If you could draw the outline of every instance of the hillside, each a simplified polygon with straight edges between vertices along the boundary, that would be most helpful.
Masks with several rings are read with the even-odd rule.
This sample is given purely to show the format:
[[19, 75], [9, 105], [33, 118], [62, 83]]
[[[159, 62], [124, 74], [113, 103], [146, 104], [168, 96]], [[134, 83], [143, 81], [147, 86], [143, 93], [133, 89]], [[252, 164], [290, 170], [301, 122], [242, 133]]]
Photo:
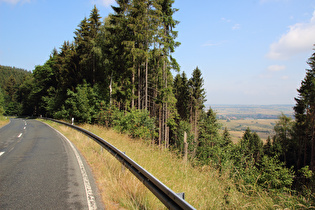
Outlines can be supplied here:
[[[197, 166], [191, 162], [185, 163], [178, 156], [173, 153], [138, 139], [131, 139], [127, 135], [117, 133], [111, 129], [107, 129], [101, 126], [84, 124], [80, 126], [101, 137], [120, 150], [123, 151], [130, 157], [175, 192], [185, 192], [185, 200], [198, 209], [271, 209], [276, 207], [280, 209], [288, 207], [293, 209], [296, 204], [301, 207], [305, 207], [290, 195], [286, 193], [282, 196], [264, 191], [254, 187], [246, 188], [240, 180], [236, 185], [229, 175], [228, 171], [220, 171], [216, 168], [212, 166]], [[139, 181], [127, 170], [123, 169], [121, 164], [105, 150], [102, 150], [99, 145], [82, 134], [65, 126], [45, 121], [61, 132], [73, 142], [87, 160], [92, 168], [94, 174], [105, 206], [109, 209], [165, 209], [161, 202]]]
[[11, 75], [13, 76], [16, 82], [16, 84], [20, 84], [23, 82], [23, 78], [27, 75], [31, 74], [32, 73], [28, 71], [23, 69], [8, 66], [4, 66], [0, 65], [0, 86], [1, 88], [5, 88], [7, 82]]

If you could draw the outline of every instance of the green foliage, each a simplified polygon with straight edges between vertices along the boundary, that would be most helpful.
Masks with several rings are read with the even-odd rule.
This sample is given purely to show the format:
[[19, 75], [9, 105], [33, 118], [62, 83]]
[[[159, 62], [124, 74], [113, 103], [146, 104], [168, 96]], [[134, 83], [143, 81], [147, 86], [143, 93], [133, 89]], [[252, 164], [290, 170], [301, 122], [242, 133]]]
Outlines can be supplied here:
[[68, 90], [67, 97], [68, 95], [67, 101], [66, 99], [65, 104], [61, 111], [58, 112], [54, 115], [57, 117], [61, 117], [67, 119], [71, 118], [75, 118], [75, 121], [80, 123], [84, 122], [88, 122], [89, 123], [94, 122], [96, 118], [97, 112], [99, 109], [99, 102], [97, 96], [94, 91], [92, 87], [85, 83], [85, 84], [76, 86], [76, 91], [74, 91]]
[[307, 165], [308, 165], [312, 171], [315, 171], [315, 134], [314, 130], [315, 124], [315, 54], [314, 52], [307, 62], [311, 68], [306, 70], [306, 74], [305, 78], [301, 81], [301, 86], [298, 90], [299, 96], [295, 98], [296, 102], [296, 106], [294, 107], [295, 113], [296, 122], [294, 131], [295, 135], [295, 142], [296, 148], [295, 154], [296, 158], [294, 160], [296, 164], [296, 168], [299, 169]]
[[109, 128], [109, 127], [113, 127], [115, 125], [114, 123], [118, 120], [120, 115], [119, 111], [117, 107], [112, 105], [113, 106], [111, 106], [103, 101], [100, 104], [100, 110], [97, 116], [97, 122], [102, 125], [104, 125]]
[[188, 80], [185, 73], [183, 71], [182, 75], [178, 74], [176, 76], [174, 80], [174, 89], [173, 89], [176, 100], [177, 98], [176, 106], [178, 113], [181, 119], [184, 120], [188, 121], [189, 119], [189, 106], [191, 101], [190, 100], [190, 90], [188, 84]]
[[127, 133], [129, 135], [134, 138], [140, 138], [146, 140], [154, 140], [157, 136], [155, 124], [155, 119], [150, 117], [149, 111], [143, 110], [139, 110], [133, 109], [129, 112], [119, 111], [116, 106], [105, 105], [104, 102], [101, 102], [101, 110], [97, 116], [97, 122], [108, 127], [112, 127], [118, 131], [123, 133]]
[[276, 191], [281, 192], [286, 192], [291, 191], [291, 188], [293, 181], [294, 176], [294, 172], [292, 168], [286, 168], [286, 167], [284, 163], [279, 161], [280, 160], [276, 157], [271, 157], [264, 155], [266, 156], [263, 156], [261, 161], [258, 165], [259, 171], [259, 175], [257, 178], [257, 183], [262, 187], [268, 190]]
[[4, 99], [4, 95], [2, 90], [0, 87], [0, 115], [3, 115], [4, 111], [4, 101], [5, 103]]
[[216, 149], [217, 147], [221, 147], [222, 145], [221, 139], [219, 135], [219, 130], [221, 127], [216, 118], [216, 115], [212, 109], [210, 108], [207, 113], [202, 113], [202, 115], [199, 124], [199, 144], [197, 150], [197, 156], [199, 160], [207, 164], [207, 163], [217, 155]]
[[32, 73], [28, 71], [23, 69], [13, 67], [5, 66], [0, 65], [0, 88], [5, 89], [7, 82], [10, 77], [10, 76], [14, 76], [13, 77], [18, 85], [20, 85], [23, 81], [24, 77], [31, 74]]
[[115, 119], [114, 121], [115, 129], [121, 132], [126, 133], [133, 137], [134, 138], [140, 138], [146, 140], [153, 140], [156, 135], [155, 123], [155, 119], [154, 118], [150, 118], [149, 112], [145, 110], [131, 110], [131, 111], [124, 114], [120, 111], [120, 117]]
[[193, 150], [194, 148], [193, 146], [194, 136], [191, 130], [191, 126], [189, 122], [181, 120], [180, 119], [177, 129], [176, 137], [177, 136], [174, 146], [174, 149], [177, 149], [179, 153], [181, 156], [184, 155], [184, 134], [186, 131], [188, 147], [188, 151], [189, 155]]
[[192, 78], [189, 79], [189, 82], [188, 82], [191, 89], [191, 98], [194, 105], [193, 104], [194, 109], [200, 109], [204, 108], [204, 102], [206, 101], [205, 96], [205, 91], [203, 87], [204, 81], [200, 70], [197, 66], [193, 71]]
[[250, 158], [254, 158], [255, 162], [258, 162], [260, 159], [263, 153], [263, 143], [260, 138], [256, 133], [255, 131], [253, 134], [249, 128], [247, 128], [240, 142], [240, 147], [241, 151], [244, 155], [245, 156]]
[[224, 147], [225, 146], [226, 146], [232, 143], [231, 135], [230, 134], [226, 126], [224, 129], [224, 131], [222, 136], [223, 140], [222, 138], [223, 142], [222, 141]]

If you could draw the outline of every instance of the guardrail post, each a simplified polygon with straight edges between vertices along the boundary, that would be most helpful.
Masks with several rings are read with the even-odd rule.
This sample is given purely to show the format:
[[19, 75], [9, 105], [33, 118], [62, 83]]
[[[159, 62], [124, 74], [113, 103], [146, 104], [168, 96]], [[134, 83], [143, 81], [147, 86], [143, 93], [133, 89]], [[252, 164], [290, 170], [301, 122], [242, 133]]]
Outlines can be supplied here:
[[183, 192], [181, 193], [176, 193], [178, 196], [184, 200], [185, 200], [185, 193]]
[[72, 118], [72, 125], [74, 125], [74, 118]]

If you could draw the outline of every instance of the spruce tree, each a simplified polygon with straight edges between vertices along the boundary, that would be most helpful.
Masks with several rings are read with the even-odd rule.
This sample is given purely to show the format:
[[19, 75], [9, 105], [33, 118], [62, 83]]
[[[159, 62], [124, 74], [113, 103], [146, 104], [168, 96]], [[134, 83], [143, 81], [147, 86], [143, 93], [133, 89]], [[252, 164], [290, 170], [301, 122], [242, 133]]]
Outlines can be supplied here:
[[189, 93], [190, 95], [189, 88], [188, 80], [184, 71], [181, 75], [179, 74], [177, 74], [174, 80], [174, 94], [177, 101], [176, 103], [176, 107], [179, 115], [182, 120], [188, 121], [189, 119], [189, 106], [190, 100]]
[[296, 121], [296, 137], [299, 144], [299, 149], [298, 153], [299, 155], [298, 162], [298, 166], [302, 167], [306, 165], [310, 165], [310, 169], [315, 172], [315, 54], [314, 52], [307, 62], [311, 69], [307, 69], [305, 78], [301, 81], [301, 86], [298, 90], [299, 96], [295, 99], [297, 103], [295, 107], [294, 106]]
[[190, 93], [190, 97], [191, 102], [190, 107], [190, 122], [192, 125], [192, 129], [194, 133], [195, 137], [195, 145], [198, 145], [198, 120], [199, 122], [201, 112], [204, 107], [204, 102], [206, 101], [205, 96], [205, 91], [203, 87], [204, 79], [203, 81], [202, 75], [200, 70], [197, 66], [196, 68], [193, 72], [191, 77], [189, 81]]

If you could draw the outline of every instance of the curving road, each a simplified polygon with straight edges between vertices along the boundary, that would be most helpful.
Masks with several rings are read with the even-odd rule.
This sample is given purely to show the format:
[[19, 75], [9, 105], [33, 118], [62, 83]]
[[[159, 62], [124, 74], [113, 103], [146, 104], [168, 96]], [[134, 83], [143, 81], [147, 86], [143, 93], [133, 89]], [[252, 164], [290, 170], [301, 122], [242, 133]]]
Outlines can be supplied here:
[[0, 209], [90, 209], [103, 208], [91, 173], [87, 165], [84, 160], [64, 137], [53, 129], [45, 124], [35, 120], [15, 119], [11, 119], [10, 123], [0, 129]]

